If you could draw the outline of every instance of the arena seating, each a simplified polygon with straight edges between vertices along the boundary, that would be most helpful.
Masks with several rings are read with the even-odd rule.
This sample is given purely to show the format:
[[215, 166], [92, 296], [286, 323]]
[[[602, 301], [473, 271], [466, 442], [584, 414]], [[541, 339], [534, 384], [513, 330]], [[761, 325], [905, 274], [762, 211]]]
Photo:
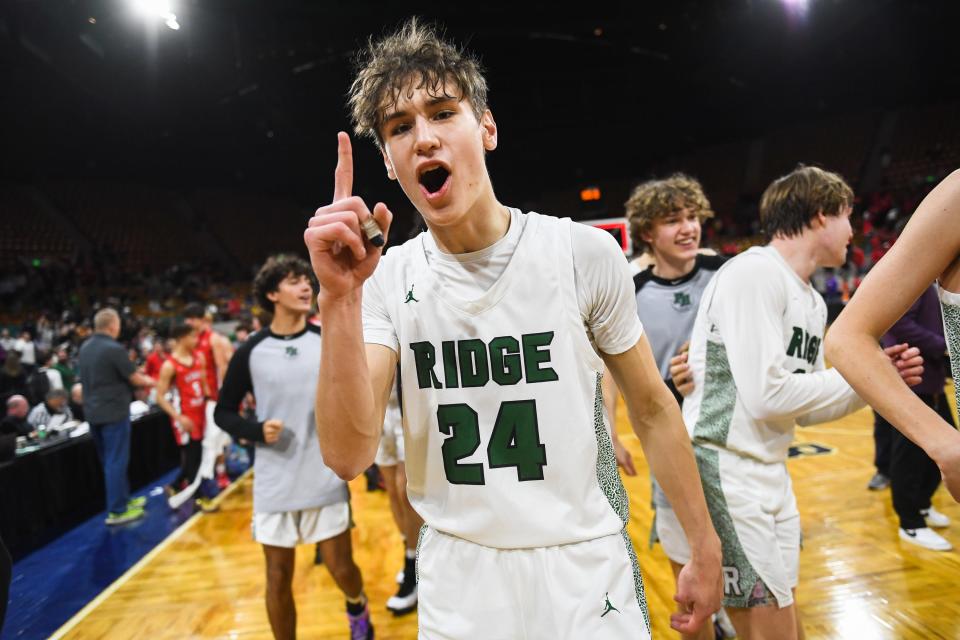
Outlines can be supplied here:
[[[109, 247], [126, 269], [140, 270], [147, 266], [159, 268], [185, 261], [202, 254], [203, 249], [194, 242], [193, 236], [175, 207], [172, 194], [162, 189], [140, 184], [101, 182], [58, 181], [44, 184], [42, 188], [56, 206], [75, 222], [76, 226], [85, 234], [95, 247]], [[136, 224], [129, 223], [136, 218]]]
[[209, 189], [195, 192], [187, 197], [188, 203], [210, 231], [222, 240], [224, 246], [241, 264], [248, 265], [258, 264], [271, 254], [283, 251], [303, 253], [304, 249], [302, 237], [306, 222], [313, 211], [304, 211], [294, 203], [264, 196], [239, 193], [222, 189]]
[[883, 173], [887, 184], [894, 189], [909, 189], [932, 178], [935, 183], [948, 172], [960, 166], [960, 103], [948, 103], [931, 106], [906, 109], [901, 112], [895, 134], [889, 151], [890, 163]]
[[859, 183], [865, 162], [879, 125], [879, 114], [868, 112], [803, 123], [781, 129], [770, 134], [766, 139], [760, 183], [764, 185], [794, 169], [798, 163], [813, 164], [838, 172], [855, 188]]
[[7, 270], [13, 267], [18, 260], [27, 260], [51, 258], [56, 259], [69, 259], [75, 252], [76, 246], [72, 238], [33, 201], [25, 187], [14, 185], [2, 185], [0, 189], [0, 210], [3, 214], [0, 218], [0, 268]]

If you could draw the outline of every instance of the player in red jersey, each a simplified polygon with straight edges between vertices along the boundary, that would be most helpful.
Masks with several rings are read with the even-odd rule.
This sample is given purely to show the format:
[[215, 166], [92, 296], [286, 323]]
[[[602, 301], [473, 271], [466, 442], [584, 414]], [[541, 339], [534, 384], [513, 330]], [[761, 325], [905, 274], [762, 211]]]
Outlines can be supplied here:
[[170, 352], [165, 349], [164, 341], [157, 337], [153, 344], [152, 348], [146, 359], [144, 370], [145, 374], [156, 380], [158, 378], [160, 369], [163, 363], [169, 356]]
[[201, 475], [205, 478], [213, 478], [215, 469], [218, 488], [224, 489], [229, 483], [225, 468], [223, 451], [230, 443], [230, 436], [217, 427], [213, 419], [213, 411], [219, 395], [219, 389], [234, 350], [228, 338], [212, 329], [212, 316], [207, 313], [201, 303], [190, 303], [184, 309], [185, 322], [198, 331], [198, 349], [206, 358], [207, 380], [211, 393], [206, 408], [206, 422], [207, 428], [204, 439], [204, 453], [201, 465]]
[[[181, 490], [184, 483], [191, 484], [199, 471], [202, 455], [202, 450], [206, 421], [206, 400], [210, 393], [206, 375], [206, 359], [197, 347], [198, 339], [196, 331], [186, 323], [173, 327], [172, 336], [175, 342], [172, 352], [160, 368], [157, 386], [157, 404], [170, 416], [174, 430], [174, 435], [181, 448], [181, 469], [177, 478], [166, 490], [171, 496]], [[179, 394], [179, 411], [168, 398], [167, 394], [172, 384]]]

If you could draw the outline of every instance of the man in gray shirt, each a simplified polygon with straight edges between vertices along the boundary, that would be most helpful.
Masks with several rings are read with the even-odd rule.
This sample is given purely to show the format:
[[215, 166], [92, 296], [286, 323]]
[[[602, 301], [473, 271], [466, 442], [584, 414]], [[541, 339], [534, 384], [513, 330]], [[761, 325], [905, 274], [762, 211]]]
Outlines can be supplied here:
[[[260, 306], [272, 313], [272, 324], [254, 334], [238, 348], [229, 363], [215, 412], [216, 424], [235, 438], [242, 438], [256, 443], [253, 519], [254, 540], [262, 544], [267, 568], [266, 604], [273, 635], [279, 639], [293, 639], [296, 634], [296, 611], [292, 591], [292, 582], [296, 544], [318, 544], [323, 560], [335, 582], [345, 595], [351, 640], [370, 640], [374, 637], [361, 574], [352, 556], [349, 498], [346, 483], [327, 467], [322, 457], [315, 427], [315, 403], [321, 345], [320, 328], [306, 322], [314, 297], [311, 266], [298, 257], [280, 255], [268, 259], [254, 280], [254, 293]], [[249, 392], [256, 399], [256, 421], [241, 417], [239, 407]]]
[[84, 411], [104, 472], [108, 515], [105, 522], [110, 526], [133, 521], [143, 517], [145, 498], [131, 499], [127, 474], [130, 445], [130, 407], [133, 386], [153, 386], [154, 380], [137, 371], [135, 365], [130, 361], [126, 350], [116, 339], [120, 333], [120, 317], [114, 309], [104, 308], [94, 316], [94, 333], [81, 347], [79, 354], [79, 371], [84, 395]]

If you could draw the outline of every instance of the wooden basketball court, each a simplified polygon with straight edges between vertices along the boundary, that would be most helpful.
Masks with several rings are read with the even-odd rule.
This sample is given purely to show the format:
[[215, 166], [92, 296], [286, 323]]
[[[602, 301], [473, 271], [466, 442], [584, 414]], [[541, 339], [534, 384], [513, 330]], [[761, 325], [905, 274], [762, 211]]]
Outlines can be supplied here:
[[[810, 455], [795, 457], [789, 463], [801, 509], [804, 538], [798, 599], [808, 639], [960, 639], [960, 558], [956, 551], [944, 553], [929, 551], [900, 542], [888, 491], [870, 493], [865, 485], [873, 473], [872, 413], [867, 409], [832, 424], [798, 430], [797, 444]], [[253, 479], [247, 476], [223, 498], [220, 513], [196, 516], [64, 626], [54, 637], [77, 639], [184, 638], [271, 638], [263, 600], [264, 564], [260, 549], [249, 534]], [[387, 640], [416, 638], [416, 615], [395, 619], [383, 606], [396, 587], [394, 577], [402, 565], [402, 546], [383, 492], [366, 493], [363, 478], [352, 483], [355, 554], [365, 579], [378, 639]], [[630, 532], [641, 560], [655, 638], [678, 638], [669, 628], [673, 592], [672, 575], [662, 549], [648, 545], [651, 518], [649, 481], [637, 438], [630, 432], [622, 406], [618, 431], [637, 458], [640, 475], [625, 480], [631, 499]], [[298, 635], [302, 638], [348, 638], [343, 599], [323, 567], [314, 567], [312, 547], [299, 548], [294, 586], [298, 610]], [[936, 507], [957, 523], [943, 534], [960, 548], [960, 509], [941, 488], [933, 500]]]

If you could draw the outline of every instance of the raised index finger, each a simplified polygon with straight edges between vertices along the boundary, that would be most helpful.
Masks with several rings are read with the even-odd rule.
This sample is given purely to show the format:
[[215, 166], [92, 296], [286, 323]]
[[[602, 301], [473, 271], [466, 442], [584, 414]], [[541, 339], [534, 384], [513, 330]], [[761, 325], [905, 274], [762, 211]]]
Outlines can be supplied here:
[[335, 202], [352, 196], [353, 169], [352, 152], [352, 145], [348, 134], [344, 132], [338, 132], [338, 160], [335, 172], [335, 186], [333, 200]]

